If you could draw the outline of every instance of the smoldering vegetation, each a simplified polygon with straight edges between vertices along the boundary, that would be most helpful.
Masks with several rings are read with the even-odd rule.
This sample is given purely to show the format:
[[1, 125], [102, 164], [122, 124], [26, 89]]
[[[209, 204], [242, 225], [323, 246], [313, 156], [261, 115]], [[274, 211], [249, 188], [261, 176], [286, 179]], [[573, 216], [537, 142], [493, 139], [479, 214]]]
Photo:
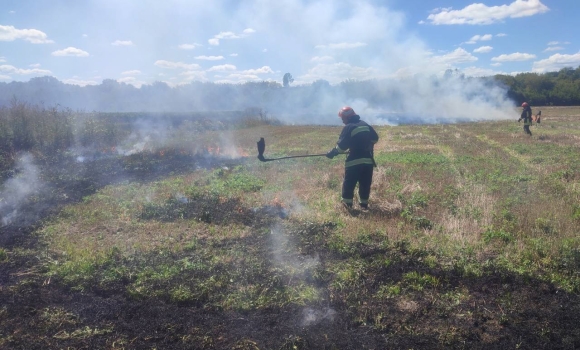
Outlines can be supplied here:
[[[245, 156], [227, 136], [229, 129], [244, 127], [244, 123], [255, 124], [278, 123], [260, 114], [259, 110], [213, 113], [141, 113], [129, 114], [76, 112], [68, 108], [33, 105], [13, 99], [10, 106], [0, 108], [0, 207], [2, 233], [0, 243], [5, 247], [21, 242], [22, 236], [20, 231], [32, 229], [46, 218], [57, 213], [64, 205], [76, 202], [107, 185], [134, 181], [151, 181], [171, 174], [176, 175], [202, 168], [221, 167], [231, 167], [244, 161]], [[214, 131], [220, 131], [217, 139], [204, 141], [200, 135]]]

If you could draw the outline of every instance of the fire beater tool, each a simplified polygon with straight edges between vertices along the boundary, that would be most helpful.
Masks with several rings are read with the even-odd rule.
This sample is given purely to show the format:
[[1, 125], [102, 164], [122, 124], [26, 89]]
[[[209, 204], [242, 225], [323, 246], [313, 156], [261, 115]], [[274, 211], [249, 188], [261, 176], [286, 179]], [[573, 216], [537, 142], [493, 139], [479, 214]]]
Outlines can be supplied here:
[[298, 156], [288, 156], [276, 158], [264, 158], [263, 154], [265, 150], [265, 141], [263, 137], [257, 142], [258, 154], [258, 159], [263, 162], [278, 160], [294, 158], [307, 157], [311, 157], [326, 156], [326, 153], [322, 154], [296, 155]]

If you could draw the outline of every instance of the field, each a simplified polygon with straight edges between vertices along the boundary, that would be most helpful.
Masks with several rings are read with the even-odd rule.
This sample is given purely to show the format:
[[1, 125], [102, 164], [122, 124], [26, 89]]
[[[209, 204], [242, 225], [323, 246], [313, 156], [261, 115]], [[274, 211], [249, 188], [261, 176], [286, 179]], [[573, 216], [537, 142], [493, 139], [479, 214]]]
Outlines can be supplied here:
[[111, 152], [103, 150], [88, 156], [46, 158], [36, 164], [39, 184], [0, 229], [0, 348], [5, 349], [512, 349], [580, 349], [580, 107], [542, 107], [542, 122], [531, 127], [533, 136], [525, 135], [516, 110], [512, 121], [432, 125], [378, 126], [380, 140], [375, 149], [376, 162], [369, 211], [347, 211], [339, 205], [344, 158], [315, 157], [259, 162], [255, 143], [263, 136], [266, 141], [265, 157], [326, 153], [335, 143], [341, 127], [276, 125], [258, 121], [233, 128], [210, 128], [189, 133], [168, 132], [162, 143], [134, 152]]

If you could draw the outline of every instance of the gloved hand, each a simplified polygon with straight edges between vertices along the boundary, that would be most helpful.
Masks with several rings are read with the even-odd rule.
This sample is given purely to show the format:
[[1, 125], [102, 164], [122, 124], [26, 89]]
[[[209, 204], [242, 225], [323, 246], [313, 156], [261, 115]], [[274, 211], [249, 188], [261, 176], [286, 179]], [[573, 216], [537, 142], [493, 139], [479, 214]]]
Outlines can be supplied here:
[[518, 122], [518, 124], [521, 120], [521, 118], [517, 120]]
[[326, 157], [330, 159], [334, 158], [335, 156], [339, 154], [338, 150], [335, 148], [334, 148], [326, 154]]

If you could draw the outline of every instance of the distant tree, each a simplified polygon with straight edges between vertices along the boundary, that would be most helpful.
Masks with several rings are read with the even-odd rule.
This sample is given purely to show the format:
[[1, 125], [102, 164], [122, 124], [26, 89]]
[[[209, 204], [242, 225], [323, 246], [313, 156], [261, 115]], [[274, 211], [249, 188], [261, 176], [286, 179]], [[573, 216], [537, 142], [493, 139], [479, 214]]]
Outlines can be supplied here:
[[294, 80], [291, 74], [290, 73], [286, 73], [283, 77], [283, 86], [285, 87], [289, 87], [290, 83], [292, 83]]

